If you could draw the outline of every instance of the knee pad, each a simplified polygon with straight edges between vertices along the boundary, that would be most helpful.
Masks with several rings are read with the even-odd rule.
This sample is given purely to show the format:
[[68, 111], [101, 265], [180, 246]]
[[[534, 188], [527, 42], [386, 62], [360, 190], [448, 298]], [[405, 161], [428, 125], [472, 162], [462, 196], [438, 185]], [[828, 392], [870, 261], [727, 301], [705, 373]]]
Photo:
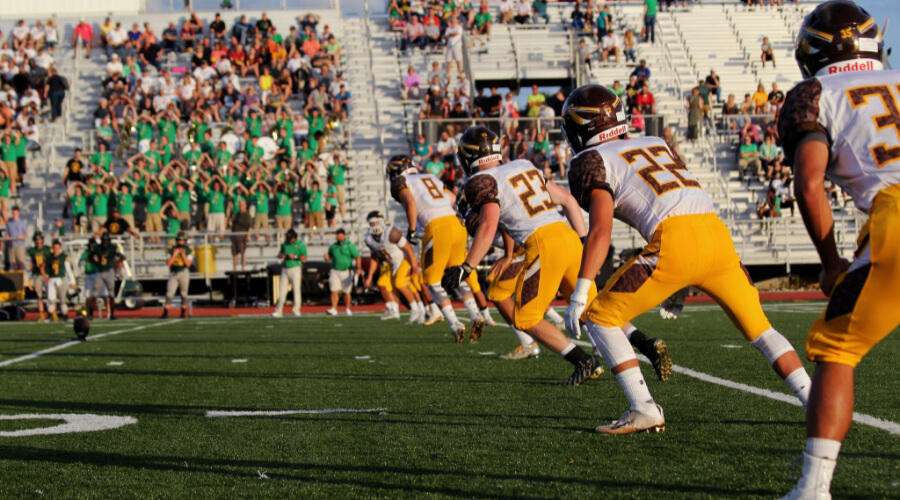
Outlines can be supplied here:
[[428, 285], [432, 296], [433, 302], [439, 305], [445, 301], [450, 300], [448, 295], [440, 283]]
[[786, 338], [773, 328], [770, 328], [749, 342], [755, 348], [760, 351], [771, 365], [779, 358], [786, 353], [795, 350]]
[[637, 358], [636, 357], [633, 348], [620, 328], [616, 327], [604, 327], [589, 320], [587, 322], [587, 329], [590, 337], [595, 347], [599, 351], [610, 370], [623, 363]]

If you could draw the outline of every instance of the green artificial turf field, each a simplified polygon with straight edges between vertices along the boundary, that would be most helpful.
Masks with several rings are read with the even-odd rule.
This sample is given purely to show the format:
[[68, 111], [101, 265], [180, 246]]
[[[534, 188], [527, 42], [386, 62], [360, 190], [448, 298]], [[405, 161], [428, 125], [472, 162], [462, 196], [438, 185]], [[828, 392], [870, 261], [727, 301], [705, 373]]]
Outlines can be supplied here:
[[[547, 351], [537, 360], [503, 361], [496, 358], [516, 345], [508, 328], [489, 328], [479, 343], [454, 344], [445, 323], [428, 329], [360, 315], [355, 317], [284, 319], [254, 318], [94, 321], [92, 333], [128, 331], [0, 367], [0, 498], [232, 498], [481, 497], [504, 498], [774, 498], [790, 490], [798, 476], [804, 439], [803, 413], [799, 407], [677, 373], [666, 383], [656, 381], [648, 364], [642, 365], [653, 395], [666, 411], [667, 431], [661, 435], [601, 436], [591, 430], [618, 417], [627, 407], [619, 387], [609, 374], [578, 388], [553, 385], [570, 374], [570, 365]], [[787, 394], [788, 390], [757, 351], [745, 343], [722, 312], [708, 305], [691, 305], [677, 321], [662, 321], [654, 311], [634, 321], [644, 332], [667, 339], [674, 364], [723, 379]], [[880, 498], [900, 496], [900, 435], [855, 423], [843, 448], [832, 491], [836, 497]], [[892, 367], [900, 352], [900, 338], [894, 336], [877, 346], [857, 370], [857, 412], [900, 423], [899, 387]], [[19, 324], [0, 327], [0, 363], [70, 340], [70, 325]], [[19, 414], [94, 414], [133, 417], [137, 422], [107, 431], [11, 437], [3, 433], [56, 425], [60, 419], [1, 420]], [[767, 306], [772, 321], [802, 353], [805, 333], [822, 304], [777, 304]], [[376, 410], [368, 413], [293, 414], [258, 416], [207, 417], [208, 411], [317, 410], [325, 409]]]

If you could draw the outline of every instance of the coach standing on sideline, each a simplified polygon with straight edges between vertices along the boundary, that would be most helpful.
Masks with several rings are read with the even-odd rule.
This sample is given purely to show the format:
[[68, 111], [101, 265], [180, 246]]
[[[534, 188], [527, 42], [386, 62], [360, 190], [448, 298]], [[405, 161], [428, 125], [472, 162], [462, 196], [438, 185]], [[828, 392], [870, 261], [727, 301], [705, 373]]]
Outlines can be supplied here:
[[10, 270], [24, 270], [26, 262], [26, 251], [27, 225], [20, 217], [20, 210], [18, 206], [12, 207], [12, 218], [8, 220], [6, 226], [7, 238], [9, 241], [8, 250], [8, 257]]
[[293, 315], [299, 317], [301, 304], [301, 291], [302, 263], [307, 260], [307, 249], [304, 243], [298, 240], [298, 235], [294, 229], [289, 229], [286, 234], [286, 241], [281, 245], [278, 257], [282, 259], [282, 266], [280, 282], [280, 296], [272, 316], [276, 318], [282, 317], [282, 311], [288, 296], [288, 283], [293, 288]]
[[166, 260], [166, 264], [169, 266], [170, 272], [169, 278], [167, 284], [167, 289], [162, 318], [168, 318], [168, 308], [174, 298], [176, 291], [180, 291], [181, 303], [180, 318], [186, 317], [186, 311], [190, 278], [190, 268], [193, 263], [193, 258], [191, 250], [186, 243], [186, 237], [184, 233], [179, 232], [176, 237], [176, 244], [171, 250]]
[[357, 247], [352, 243], [346, 240], [346, 231], [340, 227], [336, 232], [336, 242], [329, 247], [325, 256], [326, 260], [332, 263], [332, 267], [329, 277], [329, 286], [331, 293], [331, 299], [332, 307], [326, 312], [330, 315], [338, 315], [337, 307], [339, 300], [339, 294], [343, 292], [346, 311], [347, 316], [353, 316], [350, 308], [351, 302], [351, 292], [356, 275], [361, 273], [361, 261]]

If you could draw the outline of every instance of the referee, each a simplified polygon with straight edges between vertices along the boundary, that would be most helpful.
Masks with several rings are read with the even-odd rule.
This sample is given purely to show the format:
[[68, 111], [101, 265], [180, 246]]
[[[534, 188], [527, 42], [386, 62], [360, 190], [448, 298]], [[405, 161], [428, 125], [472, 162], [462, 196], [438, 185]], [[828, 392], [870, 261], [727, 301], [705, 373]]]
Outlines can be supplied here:
[[166, 263], [169, 267], [170, 273], [167, 285], [167, 289], [162, 318], [168, 318], [168, 308], [174, 298], [176, 291], [180, 291], [181, 303], [181, 308], [180, 317], [185, 318], [188, 298], [188, 292], [190, 280], [190, 273], [189, 269], [193, 263], [193, 258], [191, 250], [186, 243], [186, 237], [183, 232], [179, 232], [176, 237], [176, 244], [171, 248], [170, 252], [167, 256]]

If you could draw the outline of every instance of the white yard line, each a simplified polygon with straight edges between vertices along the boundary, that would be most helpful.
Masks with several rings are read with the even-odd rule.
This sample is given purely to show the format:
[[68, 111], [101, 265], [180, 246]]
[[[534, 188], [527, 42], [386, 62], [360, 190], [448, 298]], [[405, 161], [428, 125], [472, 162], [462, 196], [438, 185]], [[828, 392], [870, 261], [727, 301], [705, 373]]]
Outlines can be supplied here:
[[[0, 368], [12, 365], [24, 361], [36, 358], [43, 355], [61, 350], [77, 345], [85, 343], [81, 341], [70, 341], [55, 346], [15, 358], [10, 359], [0, 362]], [[162, 325], [175, 323], [181, 321], [180, 319], [175, 319], [129, 328], [116, 330], [100, 334], [89, 336], [89, 340], [95, 340], [106, 337], [123, 333], [138, 331]]]
[[262, 411], [208, 411], [205, 416], [210, 418], [225, 417], [244, 417], [267, 416], [279, 416], [301, 414], [328, 414], [351, 413], [385, 413], [387, 409], [381, 408], [376, 408], [372, 409], [334, 409], [308, 410], [284, 410]]

